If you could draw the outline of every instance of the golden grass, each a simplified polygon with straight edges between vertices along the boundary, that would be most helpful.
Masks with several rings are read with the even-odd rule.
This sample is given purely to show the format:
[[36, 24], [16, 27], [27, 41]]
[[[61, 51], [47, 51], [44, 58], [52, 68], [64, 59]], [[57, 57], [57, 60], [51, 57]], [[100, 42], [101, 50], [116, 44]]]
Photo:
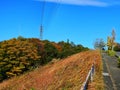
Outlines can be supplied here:
[[97, 64], [95, 68], [96, 68], [95, 73], [94, 79], [92, 83], [89, 84], [89, 89], [87, 90], [104, 90], [104, 84], [102, 72], [103, 72], [103, 67], [101, 54], [99, 52], [99, 57], [98, 55], [99, 59], [97, 60], [100, 60], [96, 62]]
[[68, 58], [58, 61], [52, 64], [51, 63], [47, 65], [34, 70], [35, 71], [30, 72], [18, 77], [16, 77], [7, 81], [4, 81], [4, 82], [0, 84], [0, 90], [29, 90], [33, 88], [36, 90], [80, 90], [80, 88], [85, 80], [86, 77], [91, 67], [94, 62], [94, 59], [96, 59], [96, 66], [98, 65], [99, 67], [100, 56], [98, 51], [88, 51], [80, 53], [79, 53], [68, 57]]

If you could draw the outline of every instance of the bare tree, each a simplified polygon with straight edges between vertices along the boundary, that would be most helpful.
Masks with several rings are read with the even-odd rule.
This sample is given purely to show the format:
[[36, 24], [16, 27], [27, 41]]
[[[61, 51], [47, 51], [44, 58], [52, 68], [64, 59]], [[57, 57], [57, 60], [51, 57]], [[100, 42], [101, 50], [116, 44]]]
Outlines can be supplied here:
[[105, 43], [104, 43], [103, 39], [96, 39], [95, 43], [94, 44], [94, 48], [96, 49], [100, 49], [101, 50], [105, 47]]

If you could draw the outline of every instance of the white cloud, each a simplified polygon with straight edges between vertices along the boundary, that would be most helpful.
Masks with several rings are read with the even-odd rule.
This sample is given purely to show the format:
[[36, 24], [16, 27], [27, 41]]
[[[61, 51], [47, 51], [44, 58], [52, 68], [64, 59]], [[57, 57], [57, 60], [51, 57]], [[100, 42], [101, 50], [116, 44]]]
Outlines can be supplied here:
[[89, 6], [95, 6], [104, 7], [109, 6], [109, 3], [103, 2], [104, 1], [92, 0], [35, 0], [38, 1], [42, 1], [51, 2], [58, 3], [67, 4], [76, 5]]

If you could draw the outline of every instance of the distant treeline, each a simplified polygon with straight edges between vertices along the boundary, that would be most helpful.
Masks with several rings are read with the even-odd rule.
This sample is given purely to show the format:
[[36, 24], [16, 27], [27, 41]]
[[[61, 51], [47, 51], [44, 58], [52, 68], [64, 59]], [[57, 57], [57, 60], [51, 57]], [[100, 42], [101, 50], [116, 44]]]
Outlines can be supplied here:
[[88, 48], [84, 47], [81, 45], [76, 45], [72, 42], [67, 41], [67, 42], [62, 41], [57, 43], [48, 41], [49, 40], [40, 40], [36, 38], [27, 38], [29, 39], [20, 36], [20, 37], [0, 42], [0, 81], [3, 81], [5, 79], [10, 78], [14, 76], [17, 76], [24, 73], [25, 72], [33, 69], [39, 66], [40, 65], [44, 65], [51, 61], [54, 58], [59, 58], [61, 59], [76, 53], [83, 51], [89, 50]]

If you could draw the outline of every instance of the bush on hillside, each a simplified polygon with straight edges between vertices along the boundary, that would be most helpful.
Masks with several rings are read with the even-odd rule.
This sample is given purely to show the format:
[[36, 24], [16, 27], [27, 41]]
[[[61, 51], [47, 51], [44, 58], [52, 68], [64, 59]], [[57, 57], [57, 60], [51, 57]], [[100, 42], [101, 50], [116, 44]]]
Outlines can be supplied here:
[[90, 50], [88, 48], [84, 47], [81, 45], [75, 45], [72, 41], [71, 43], [62, 41], [58, 43], [62, 48], [61, 52], [59, 54], [59, 58], [64, 58], [73, 54], [78, 53], [82, 51], [85, 51]]
[[53, 58], [57, 58], [58, 56], [58, 52], [57, 47], [56, 49], [54, 45], [53, 47], [53, 44], [49, 42], [48, 42], [44, 44], [44, 53], [43, 51], [44, 55], [42, 62], [44, 64], [50, 62]]
[[29, 70], [34, 67], [36, 63], [40, 61], [40, 56], [38, 55], [37, 48], [31, 43], [27, 40], [23, 40], [23, 41], [20, 39], [12, 39], [10, 40], [1, 42], [0, 47], [0, 80], [10, 77], [19, 75], [23, 73], [28, 70]]

